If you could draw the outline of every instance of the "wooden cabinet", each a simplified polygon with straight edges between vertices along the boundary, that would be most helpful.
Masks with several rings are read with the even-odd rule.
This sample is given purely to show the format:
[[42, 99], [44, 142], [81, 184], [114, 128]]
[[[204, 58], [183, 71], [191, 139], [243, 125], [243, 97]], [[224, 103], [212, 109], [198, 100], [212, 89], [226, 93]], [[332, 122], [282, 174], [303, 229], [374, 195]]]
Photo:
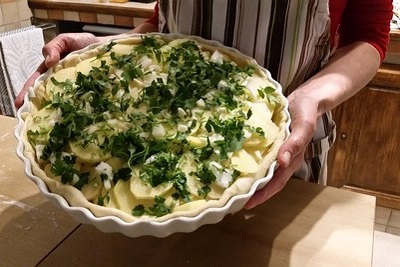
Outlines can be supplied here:
[[329, 173], [328, 184], [337, 187], [344, 187], [354, 191], [359, 191], [377, 196], [377, 204], [384, 206], [400, 209], [400, 65], [383, 64], [373, 80], [355, 96], [336, 108], [333, 112], [334, 118], [337, 124], [337, 138], [329, 156]]

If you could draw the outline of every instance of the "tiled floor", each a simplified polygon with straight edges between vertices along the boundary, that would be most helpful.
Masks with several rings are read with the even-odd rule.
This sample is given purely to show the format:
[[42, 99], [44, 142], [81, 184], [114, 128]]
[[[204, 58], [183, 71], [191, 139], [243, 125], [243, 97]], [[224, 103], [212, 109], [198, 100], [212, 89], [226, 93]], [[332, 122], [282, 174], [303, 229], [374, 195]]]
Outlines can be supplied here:
[[378, 206], [376, 207], [375, 218], [374, 245], [373, 252], [373, 262], [372, 267], [383, 267], [400, 266], [400, 210], [394, 210], [387, 208]]

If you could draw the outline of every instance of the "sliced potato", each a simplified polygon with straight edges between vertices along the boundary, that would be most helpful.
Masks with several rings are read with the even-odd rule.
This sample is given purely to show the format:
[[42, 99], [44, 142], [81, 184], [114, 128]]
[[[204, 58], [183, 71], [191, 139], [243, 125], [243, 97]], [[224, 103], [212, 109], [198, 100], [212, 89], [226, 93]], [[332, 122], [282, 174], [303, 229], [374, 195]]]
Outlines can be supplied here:
[[248, 90], [247, 93], [255, 100], [259, 99], [258, 98], [258, 90], [261, 88], [272, 85], [267, 81], [266, 81], [265, 77], [261, 76], [254, 76], [247, 79], [247, 83], [246, 86]]
[[272, 144], [275, 140], [276, 136], [278, 136], [280, 130], [279, 130], [278, 126], [271, 121], [267, 121], [266, 124], [267, 129], [265, 133], [265, 139], [261, 145], [261, 146], [266, 147]]
[[125, 161], [123, 159], [115, 157], [113, 157], [111, 158], [106, 161], [107, 164], [111, 166], [113, 170], [117, 170], [121, 168], [122, 168], [125, 163]]
[[130, 214], [131, 214], [133, 208], [137, 205], [137, 201], [132, 194], [130, 190], [130, 181], [125, 181], [119, 180], [116, 184], [110, 191], [110, 200], [113, 200], [119, 208], [121, 210]]
[[[275, 137], [279, 134], [279, 129], [276, 124], [272, 122], [271, 117], [272, 119], [272, 112], [268, 107], [266, 103], [249, 103], [252, 112], [251, 116], [246, 123], [248, 125], [255, 128], [261, 128], [265, 135], [264, 136], [266, 140], [262, 143], [265, 147], [269, 145], [274, 142]], [[248, 140], [250, 141], [246, 141], [246, 145], [252, 146], [251, 145], [252, 142], [256, 142], [256, 145], [261, 145], [254, 140], [252, 141]]]
[[216, 183], [212, 183], [210, 186], [211, 191], [207, 194], [207, 198], [210, 199], [219, 199], [221, 196], [223, 192], [226, 188], [224, 188], [220, 186]]
[[107, 207], [118, 209], [120, 209], [120, 205], [119, 203], [117, 194], [116, 194], [114, 189], [113, 189], [109, 191], [108, 196], [107, 198], [104, 198], [104, 205]]
[[132, 53], [133, 49], [133, 46], [129, 44], [117, 44], [112, 47], [111, 52], [116, 52], [114, 53], [118, 56], [122, 55], [126, 55]]
[[[58, 82], [65, 82], [68, 80], [72, 82], [72, 83], [75, 82], [77, 75], [76, 69], [73, 67], [68, 67], [70, 68], [61, 69], [50, 76], [52, 77]], [[51, 78], [49, 78], [47, 83], [46, 86], [46, 93], [50, 96], [59, 93], [63, 92], [63, 88], [54, 84], [51, 80]]]
[[86, 146], [82, 146], [79, 142], [74, 141], [70, 141], [69, 144], [70, 148], [73, 153], [81, 162], [94, 164], [95, 163], [99, 163], [103, 161], [106, 161], [112, 157], [112, 155], [108, 152], [104, 152], [99, 146], [92, 143], [90, 143]]
[[96, 57], [89, 58], [81, 61], [81, 62], [76, 65], [76, 71], [77, 73], [80, 72], [85, 75], [89, 74], [93, 67], [100, 67], [102, 61], [106, 61], [107, 66], [112, 64], [112, 59], [108, 56], [104, 56], [100, 58], [102, 59], [97, 60]]
[[67, 60], [64, 60], [64, 68], [75, 67], [81, 60], [81, 59], [79, 54], [71, 54], [70, 56], [65, 59]]
[[39, 84], [31, 99], [32, 103], [36, 106], [40, 106], [40, 102], [41, 103], [45, 100], [49, 100], [49, 97], [46, 91], [46, 87], [45, 87], [43, 82]]
[[[192, 200], [198, 198], [196, 197], [200, 195], [198, 193], [200, 189], [204, 186], [198, 179], [197, 177], [188, 175], [187, 182], [186, 184], [190, 193], [191, 193], [191, 198]], [[199, 200], [201, 198], [199, 197], [198, 197]]]
[[207, 140], [206, 138], [202, 138], [193, 136], [187, 136], [186, 139], [190, 146], [194, 148], [202, 148], [206, 146], [207, 146]]
[[97, 198], [101, 192], [103, 185], [101, 180], [99, 176], [97, 175], [96, 175], [87, 183], [89, 184], [84, 185], [81, 190], [83, 194], [89, 202]]
[[241, 173], [249, 174], [256, 173], [258, 170], [259, 165], [258, 164], [252, 156], [243, 149], [240, 150], [235, 152], [232, 157], [231, 160], [232, 167], [238, 171], [243, 172]]
[[164, 183], [159, 185], [155, 187], [153, 187], [138, 177], [133, 176], [130, 180], [130, 192], [138, 199], [154, 199], [155, 196], [162, 196], [167, 194], [167, 192], [171, 190], [173, 186], [172, 182]]
[[263, 131], [267, 131], [268, 129], [266, 123], [266, 122], [271, 120], [272, 114], [272, 112], [270, 111], [265, 103], [248, 103], [251, 109], [252, 113], [252, 114], [248, 120], [247, 120], [246, 124], [251, 126], [257, 128], [259, 127], [263, 129]]
[[46, 107], [37, 112], [33, 118], [32, 117], [32, 122], [30, 126], [30, 130], [33, 132], [37, 132], [39, 134], [33, 137], [35, 141], [36, 144], [45, 144], [47, 143], [49, 139], [49, 135], [55, 123], [59, 121], [61, 118], [61, 114], [59, 110]]

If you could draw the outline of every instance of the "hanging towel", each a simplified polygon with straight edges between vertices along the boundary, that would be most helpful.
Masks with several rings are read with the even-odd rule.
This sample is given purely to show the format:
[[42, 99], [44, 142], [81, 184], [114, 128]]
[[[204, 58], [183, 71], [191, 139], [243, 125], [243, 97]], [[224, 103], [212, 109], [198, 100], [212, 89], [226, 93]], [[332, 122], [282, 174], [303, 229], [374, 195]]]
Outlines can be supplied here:
[[0, 98], [0, 108], [3, 115], [15, 116], [16, 112], [14, 105], [15, 98], [21, 90], [26, 81], [37, 68], [43, 60], [42, 49], [44, 45], [43, 30], [40, 28], [34, 26], [30, 26], [1, 34], [0, 33], [1, 67], [2, 73], [0, 79], [0, 86], [2, 87], [0, 90], [1, 97]]

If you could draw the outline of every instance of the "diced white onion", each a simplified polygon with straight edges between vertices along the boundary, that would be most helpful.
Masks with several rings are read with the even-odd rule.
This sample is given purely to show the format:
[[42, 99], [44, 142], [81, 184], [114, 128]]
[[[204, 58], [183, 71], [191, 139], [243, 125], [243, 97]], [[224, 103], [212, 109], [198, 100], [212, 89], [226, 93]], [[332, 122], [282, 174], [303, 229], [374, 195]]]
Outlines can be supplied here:
[[85, 106], [85, 112], [88, 114], [92, 114], [94, 109], [93, 108], [88, 101], [87, 103], [86, 101]]
[[39, 161], [43, 153], [43, 149], [45, 148], [45, 145], [44, 145], [39, 144], [35, 146], [36, 154], [38, 161]]
[[110, 119], [111, 117], [111, 113], [108, 111], [104, 112], [103, 115], [104, 119]]
[[116, 94], [115, 97], [115, 98], [120, 99], [124, 96], [125, 92], [125, 90], [123, 89], [119, 89]]
[[178, 112], [178, 116], [181, 118], [185, 117], [187, 115], [186, 111], [179, 107], [177, 111]]
[[54, 153], [51, 153], [50, 157], [49, 155], [49, 161], [53, 164], [54, 164], [57, 158], [56, 157]]
[[206, 104], [205, 106], [205, 101], [203, 99], [199, 99], [196, 103], [197, 106], [201, 108], [205, 108]]
[[121, 78], [124, 71], [121, 69], [116, 69], [115, 72], [115, 76], [119, 78]]
[[147, 56], [143, 56], [139, 61], [139, 63], [143, 69], [145, 69], [149, 68], [149, 66], [153, 64], [152, 60], [148, 57]]
[[54, 126], [56, 123], [61, 121], [62, 117], [62, 112], [60, 108], [59, 109], [58, 107], [57, 112], [51, 120], [49, 120], [49, 124], [50, 126]]
[[188, 132], [188, 126], [187, 126], [183, 124], [179, 124], [177, 130], [182, 133], [186, 132], [187, 130]]
[[243, 131], [245, 139], [247, 139], [251, 137], [252, 135], [252, 133], [246, 129], [243, 130]]
[[218, 89], [226, 88], [227, 86], [227, 82], [225, 80], [221, 80], [218, 84], [218, 86], [217, 84]]
[[119, 124], [121, 122], [119, 120], [115, 119], [111, 119], [107, 121], [109, 125], [114, 126]]
[[146, 160], [144, 164], [149, 164], [153, 162], [157, 159], [157, 156], [155, 155], [153, 155], [148, 158]]
[[215, 175], [216, 179], [216, 183], [222, 187], [225, 188], [229, 187], [229, 186], [233, 179], [231, 172], [228, 171], [224, 169], [221, 165], [216, 162], [211, 162], [210, 165], [210, 171]]
[[139, 134], [140, 137], [144, 139], [147, 139], [150, 135], [151, 134], [147, 132], [143, 132]]
[[224, 188], [228, 188], [233, 179], [232, 175], [231, 174], [226, 172], [222, 172], [218, 177], [217, 175], [216, 182], [217, 184]]
[[161, 124], [157, 124], [159, 125], [154, 126], [152, 132], [153, 137], [156, 139], [160, 139], [164, 137], [166, 133], [166, 132], [164, 128]]
[[146, 86], [150, 86], [154, 80], [155, 81], [158, 77], [159, 79], [159, 77], [160, 76], [155, 73], [151, 73], [147, 75], [146, 75], [143, 80], [144, 85]]
[[217, 50], [215, 50], [210, 59], [210, 61], [218, 64], [222, 64], [223, 62], [223, 55]]
[[219, 113], [227, 114], [228, 112], [227, 108], [225, 107], [224, 107], [220, 106], [222, 107], [217, 107], [218, 114]]
[[215, 144], [215, 142], [220, 141], [221, 141], [225, 140], [224, 136], [223, 136], [219, 134], [213, 134], [213, 135], [209, 137], [210, 142], [213, 147]]
[[107, 179], [107, 180], [104, 181], [104, 187], [106, 190], [110, 190], [111, 188], [111, 181]]
[[66, 157], [70, 157], [71, 155], [71, 154], [66, 152], [62, 152], [61, 155], [62, 158]]
[[76, 173], [75, 175], [74, 173], [73, 178], [72, 184], [77, 184], [75, 183], [79, 182], [79, 177]]
[[212, 173], [216, 176], [218, 175], [223, 168], [220, 164], [214, 161], [210, 163], [210, 167], [209, 168]]
[[168, 74], [166, 73], [159, 73], [158, 75], [160, 76], [158, 77], [162, 79], [164, 84], [166, 84], [168, 79]]
[[88, 128], [88, 133], [90, 134], [96, 132], [98, 129], [98, 125], [90, 125]]
[[107, 163], [102, 161], [102, 162], [98, 164], [95, 168], [95, 170], [99, 175], [104, 174], [108, 175], [107, 176], [107, 180], [112, 180], [113, 178], [112, 166], [111, 166]]
[[205, 99], [210, 101], [214, 99], [214, 95], [213, 92], [208, 92], [207, 94], [203, 96]]

